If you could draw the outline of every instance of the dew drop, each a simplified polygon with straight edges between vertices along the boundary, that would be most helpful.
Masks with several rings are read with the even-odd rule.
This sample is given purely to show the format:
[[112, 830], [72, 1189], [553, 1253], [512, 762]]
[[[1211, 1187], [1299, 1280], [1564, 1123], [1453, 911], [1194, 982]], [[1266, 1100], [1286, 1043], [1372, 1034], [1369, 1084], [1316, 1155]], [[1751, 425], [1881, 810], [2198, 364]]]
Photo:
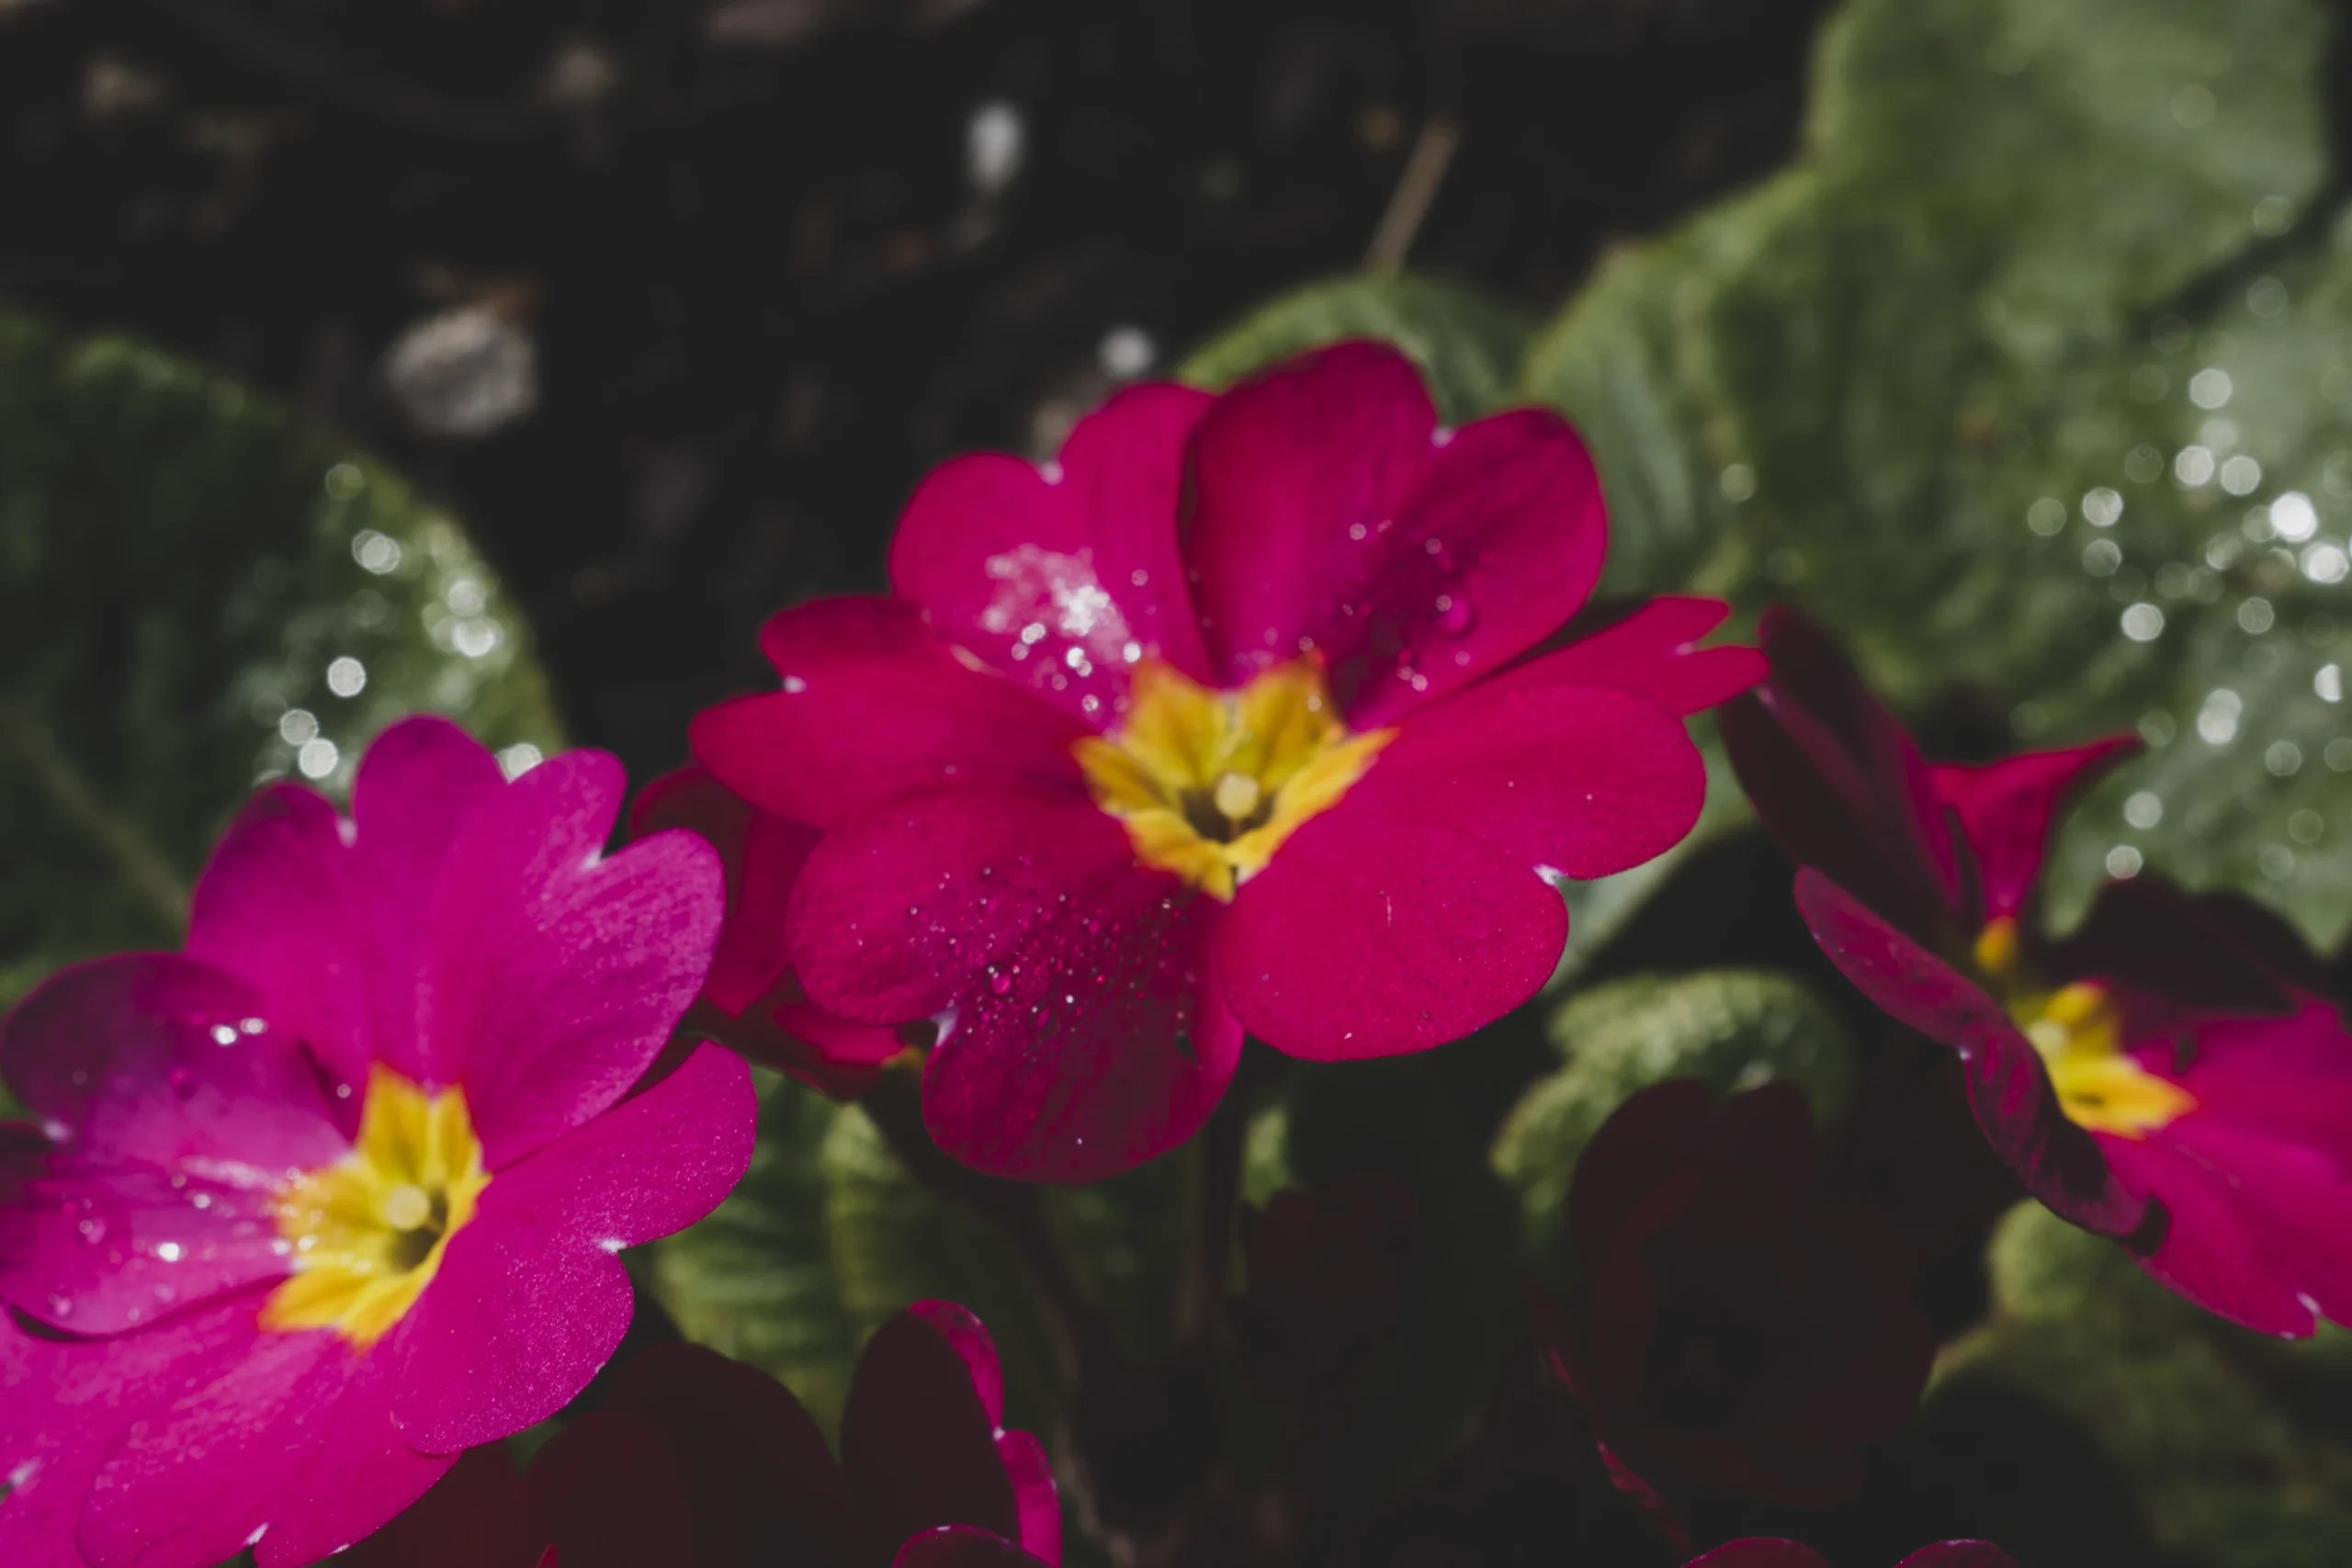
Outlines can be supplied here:
[[1440, 595], [1437, 601], [1439, 628], [1449, 636], [1461, 636], [1470, 628], [1475, 619], [1475, 610], [1466, 596]]
[[1010, 974], [996, 965], [989, 965], [988, 971], [988, 979], [990, 990], [999, 997], [1008, 995], [1013, 984]]

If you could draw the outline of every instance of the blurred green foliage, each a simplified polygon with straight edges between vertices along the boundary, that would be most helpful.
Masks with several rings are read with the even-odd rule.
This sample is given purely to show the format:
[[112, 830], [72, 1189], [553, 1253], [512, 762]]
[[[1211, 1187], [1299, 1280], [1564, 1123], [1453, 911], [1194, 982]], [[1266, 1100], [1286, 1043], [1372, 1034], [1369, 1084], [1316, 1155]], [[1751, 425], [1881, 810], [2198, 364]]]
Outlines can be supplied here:
[[189, 886], [220, 829], [257, 782], [307, 773], [339, 792], [368, 738], [395, 716], [422, 709], [452, 715], [490, 744], [557, 748], [560, 733], [525, 626], [457, 523], [328, 432], [230, 380], [123, 337], [69, 338], [25, 316], [0, 311], [0, 1005], [60, 964], [102, 951], [176, 944]]

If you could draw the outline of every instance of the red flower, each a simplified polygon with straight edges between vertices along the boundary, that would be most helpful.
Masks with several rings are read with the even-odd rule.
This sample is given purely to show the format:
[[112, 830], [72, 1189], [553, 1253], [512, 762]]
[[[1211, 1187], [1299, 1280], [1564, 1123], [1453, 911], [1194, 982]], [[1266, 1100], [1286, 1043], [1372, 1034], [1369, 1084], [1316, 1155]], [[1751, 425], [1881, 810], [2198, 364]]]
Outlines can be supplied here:
[[1655, 1466], [1718, 1489], [1792, 1506], [1833, 1506], [1860, 1487], [1861, 1449], [1902, 1427], [1916, 1408], [1935, 1348], [1932, 1329], [1910, 1300], [1915, 1261], [1891, 1218], [1871, 1206], [1819, 1195], [1820, 1148], [1804, 1097], [1790, 1086], [1770, 1086], [1716, 1103], [1703, 1084], [1678, 1079], [1642, 1090], [1614, 1113], [1580, 1157], [1568, 1220], [1588, 1280], [1571, 1312], [1537, 1295], [1537, 1325], [1555, 1370], [1585, 1409], [1621, 1487], [1650, 1503], [1657, 1497], [1644, 1474]]
[[808, 1413], [774, 1379], [701, 1347], [671, 1343], [639, 1354], [617, 1373], [598, 1408], [567, 1426], [520, 1476], [503, 1445], [476, 1450], [413, 1509], [336, 1561], [364, 1568], [769, 1568], [786, 1562], [828, 1568], [1049, 1568], [1060, 1560], [1059, 1506], [1045, 1454], [1032, 1435], [1001, 1428], [1001, 1380], [992, 1343], [979, 1321], [958, 1304], [921, 1302], [883, 1325], [862, 1353], [844, 1413], [838, 1463]]
[[732, 794], [706, 770], [688, 765], [647, 784], [630, 807], [629, 825], [632, 839], [676, 827], [695, 831], [719, 850], [727, 876], [727, 914], [707, 980], [681, 1027], [729, 1044], [755, 1062], [784, 1071], [836, 1098], [854, 1098], [870, 1088], [882, 1065], [904, 1047], [894, 1030], [845, 1020], [808, 1002], [776, 941], [795, 880], [820, 835], [815, 830], [763, 812]]
[[2127, 1241], [2150, 1274], [2191, 1301], [2246, 1326], [2296, 1337], [2352, 1314], [2352, 1041], [2318, 988], [2312, 963], [2286, 927], [2235, 897], [2189, 898], [2152, 877], [2109, 885], [2078, 933], [2062, 943], [2042, 941], [2027, 919], [2050, 826], [2067, 791], [2132, 749], [2128, 737], [1971, 767], [1928, 767], [1907, 734], [1821, 634], [1797, 616], [1774, 611], [1762, 625], [1774, 675], [1765, 688], [1724, 710], [1723, 729], [1742, 782], [1768, 824], [1800, 862], [1796, 902], [1826, 954], [1890, 1016], [1959, 1052], [1978, 1125], [2030, 1192], [2073, 1224]]
[[[1750, 1538], [1726, 1543], [1691, 1561], [1684, 1568], [1830, 1568], [1826, 1559], [1811, 1548], [1787, 1540]], [[1895, 1568], [2017, 1568], [2015, 1561], [2006, 1551], [1983, 1541], [1955, 1540], [1928, 1545], [1905, 1557]]]
[[1747, 686], [1762, 671], [1752, 649], [1690, 649], [1726, 612], [1709, 601], [1660, 600], [1587, 640], [1536, 652], [1584, 603], [1600, 572], [1607, 533], [1597, 479], [1580, 441], [1555, 415], [1528, 409], [1445, 432], [1411, 364], [1388, 347], [1357, 342], [1306, 355], [1216, 398], [1167, 384], [1131, 388], [1078, 425], [1054, 465], [976, 455], [934, 471], [911, 500], [890, 556], [896, 598], [829, 600], [778, 615], [762, 637], [785, 689], [707, 710], [694, 727], [695, 754], [729, 789], [766, 812], [823, 830], [768, 951], [781, 945], [820, 1006], [877, 1026], [938, 1019], [924, 1112], [940, 1145], [978, 1168], [1024, 1178], [1090, 1180], [1137, 1163], [1189, 1137], [1223, 1095], [1246, 1030], [1295, 1056], [1334, 1060], [1416, 1051], [1463, 1036], [1531, 997], [1552, 973], [1566, 931], [1556, 881], [1608, 875], [1670, 848], [1696, 820], [1705, 780], [1680, 718]]

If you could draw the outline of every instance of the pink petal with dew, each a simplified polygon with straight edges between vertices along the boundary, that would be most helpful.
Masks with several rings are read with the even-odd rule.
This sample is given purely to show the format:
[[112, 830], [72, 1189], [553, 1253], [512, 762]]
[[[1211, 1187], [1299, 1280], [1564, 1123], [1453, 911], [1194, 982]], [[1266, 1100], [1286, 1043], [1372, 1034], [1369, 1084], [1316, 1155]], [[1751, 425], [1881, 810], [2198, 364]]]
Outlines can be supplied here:
[[1249, 1031], [1285, 1053], [1313, 1059], [1348, 1059], [1425, 1049], [1467, 1034], [1529, 998], [1553, 973], [1566, 935], [1566, 914], [1553, 882], [1601, 876], [1647, 860], [1679, 840], [1696, 820], [1705, 788], [1703, 765], [1679, 718], [1645, 698], [1600, 687], [1466, 692], [1414, 716], [1338, 805], [1304, 824], [1238, 892], [1227, 923], [1225, 956], [1235, 1010]]
[[657, 1436], [684, 1485], [698, 1551], [706, 1562], [733, 1565], [799, 1562], [854, 1563], [858, 1560], [857, 1521], [845, 1478], [813, 1418], [775, 1378], [697, 1345], [673, 1343], [650, 1347], [622, 1366], [607, 1384], [603, 1407], [633, 1416]]
[[2053, 824], [2063, 806], [2113, 766], [2138, 751], [2142, 744], [2135, 735], [2120, 735], [2065, 750], [2021, 754], [1982, 765], [1935, 765], [1929, 771], [1937, 795], [1957, 813], [1962, 831], [1974, 853], [1984, 902], [1984, 919], [2015, 916], [2022, 910], [2038, 878]]
[[0, 1501], [0, 1560], [16, 1568], [86, 1568], [74, 1539], [86, 1495], [115, 1440], [130, 1424], [160, 1412], [191, 1388], [203, 1384], [248, 1341], [253, 1305], [245, 1302], [184, 1317], [139, 1334], [95, 1342], [36, 1336], [0, 1312], [0, 1384], [8, 1393], [0, 1404], [0, 1475], [8, 1484]]
[[142, 1162], [250, 1185], [276, 1179], [339, 1159], [349, 1145], [334, 1125], [314, 1069], [286, 1031], [264, 1016], [267, 1002], [251, 986], [216, 967], [174, 954], [133, 954], [91, 961], [62, 971], [40, 985], [0, 1024], [0, 1066], [24, 1102], [63, 1146], [104, 1159]]
[[289, 1266], [275, 1225], [270, 1190], [220, 1184], [149, 1166], [61, 1156], [24, 1179], [19, 1195], [0, 1209], [0, 1295], [29, 1317], [77, 1335], [112, 1335], [144, 1326], [243, 1287], [284, 1277]]
[[2126, 1187], [2163, 1205], [2167, 1224], [2154, 1252], [2140, 1261], [2151, 1276], [2198, 1305], [2248, 1328], [2293, 1338], [2309, 1337], [2316, 1317], [2352, 1318], [2352, 1179], [2338, 1156], [2271, 1140], [2258, 1131], [2221, 1124], [2199, 1110], [2140, 1141], [2102, 1135], [2098, 1142]]
[[1352, 569], [1363, 573], [1319, 619], [1302, 629], [1325, 654], [1336, 694], [1353, 728], [1379, 728], [1490, 672], [1553, 634], [1581, 608], [1599, 577], [1608, 537], [1599, 479], [1581, 441], [1562, 419], [1547, 411], [1529, 409], [1497, 414], [1467, 425], [1444, 441], [1391, 526], [1345, 548]]
[[[1268, 664], [1297, 657], [1301, 640], [1336, 626], [1392, 548], [1389, 539], [1438, 455], [1435, 410], [1411, 361], [1387, 344], [1356, 341], [1312, 351], [1268, 369], [1219, 397], [1193, 432], [1192, 459], [1195, 502], [1185, 550], [1210, 665], [1221, 684], [1238, 686]], [[1563, 605], [1555, 626], [1574, 610]]]
[[783, 675], [783, 692], [724, 702], [697, 715], [689, 730], [695, 757], [731, 790], [770, 813], [830, 830], [899, 794], [950, 780], [1044, 784], [1083, 793], [1070, 745], [1093, 728], [1020, 685], [958, 655], [926, 628], [917, 606], [890, 599], [826, 599], [778, 614], [762, 632], [762, 644]]
[[695, 1568], [696, 1540], [684, 1478], [653, 1431], [627, 1413], [598, 1409], [573, 1421], [535, 1457], [525, 1477], [532, 1537], [553, 1543], [550, 1550], [560, 1568]]
[[383, 1059], [412, 1078], [424, 1077], [416, 1048], [417, 982], [430, 890], [468, 818], [500, 794], [503, 779], [491, 753], [447, 720], [418, 716], [390, 726], [369, 746], [354, 781], [352, 821], [341, 823], [326, 802], [302, 785], [282, 785], [262, 793], [240, 817], [209, 863], [195, 893], [187, 951], [248, 979], [268, 999], [270, 1021], [310, 1045], [345, 1083], [364, 1086], [369, 1063]]
[[941, 635], [1057, 706], [1097, 725], [1106, 724], [1125, 694], [1127, 671], [1139, 656], [1154, 656], [1204, 682], [1211, 682], [1177, 549], [1185, 440], [1213, 400], [1204, 391], [1170, 384], [1144, 384], [1123, 389], [1076, 424], [1055, 463], [1042, 468], [1021, 458], [995, 453], [959, 457], [933, 470], [910, 499], [892, 544], [888, 570], [895, 592], [922, 608]]
[[494, 1173], [612, 1106], [646, 1070], [699, 990], [724, 919], [723, 879], [716, 852], [691, 833], [662, 833], [603, 855], [626, 786], [618, 762], [605, 753], [571, 752], [532, 768], [469, 819], [433, 894], [419, 1019], [420, 1057], [431, 1082], [461, 1084], [488, 1168]]
[[1730, 615], [1729, 605], [1719, 600], [1670, 596], [1649, 600], [1619, 620], [1498, 674], [1481, 689], [1497, 691], [1564, 684], [1609, 686], [1639, 694], [1686, 716], [1716, 706], [1763, 680], [1770, 671], [1759, 649], [1736, 645], [1702, 648], [1695, 644]]
[[682, 1229], [714, 1210], [749, 1166], [757, 1107], [749, 1071], [733, 1054], [706, 1044], [667, 1077], [492, 1179], [472, 1222], [451, 1237], [438, 1272], [375, 1357], [394, 1371], [394, 1419], [406, 1440], [427, 1451], [446, 1453], [511, 1435], [555, 1413], [583, 1389], [618, 1345], [634, 1310], [631, 1286], [617, 1252]]
[[1719, 729], [1744, 791], [1763, 822], [1797, 863], [1819, 868], [1908, 932], [1934, 942], [1975, 936], [1972, 911], [1964, 910], [1954, 828], [1914, 739], [1824, 633], [1801, 616], [1776, 605], [1760, 617], [1758, 632], [1772, 675], [1756, 693], [1726, 704], [1718, 715]]
[[1955, 1050], [1966, 1068], [1972, 1110], [1995, 1151], [2031, 1194], [2062, 1217], [2096, 1233], [2120, 1238], [2132, 1235], [2146, 1217], [2146, 1203], [2120, 1183], [2090, 1135], [2065, 1117], [2037, 1051], [1993, 998], [1820, 873], [1807, 866], [1796, 876], [1795, 894], [1799, 910], [1822, 950], [1857, 988], [1896, 1021]]
[[924, 1120], [936, 1142], [961, 1161], [993, 1174], [1024, 1179], [1080, 1182], [1102, 1179], [1151, 1158], [1187, 1140], [1212, 1114], [1239, 1061], [1243, 1033], [1224, 998], [1217, 953], [1223, 908], [1159, 874], [1129, 866], [1119, 878], [1033, 928], [994, 964], [994, 974], [954, 999], [954, 1021], [930, 1058], [923, 1084]]
[[958, 1347], [912, 1313], [900, 1313], [882, 1325], [861, 1353], [841, 1423], [842, 1463], [876, 1543], [888, 1551], [920, 1532], [944, 1525], [973, 1525], [1011, 1540], [1021, 1529], [1018, 1499], [997, 1451], [996, 1428], [972, 1382], [970, 1369]]
[[455, 1461], [417, 1453], [399, 1439], [391, 1424], [385, 1358], [361, 1354], [332, 1330], [271, 1334], [259, 1329], [251, 1303], [244, 1305], [232, 1344], [214, 1380], [130, 1427], [102, 1467], [83, 1516], [78, 1543], [93, 1568], [183, 1568], [222, 1561], [252, 1544], [262, 1568], [306, 1568], [373, 1532], [422, 1496]]

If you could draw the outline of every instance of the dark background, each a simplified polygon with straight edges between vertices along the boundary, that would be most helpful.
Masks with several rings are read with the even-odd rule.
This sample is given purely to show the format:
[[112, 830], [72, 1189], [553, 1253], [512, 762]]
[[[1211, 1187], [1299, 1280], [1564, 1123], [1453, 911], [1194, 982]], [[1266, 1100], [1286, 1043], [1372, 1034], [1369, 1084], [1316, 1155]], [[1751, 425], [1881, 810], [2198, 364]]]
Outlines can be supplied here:
[[[1606, 247], [1655, 231], [1790, 155], [1819, 0], [0, 0], [0, 292], [78, 327], [129, 326], [299, 400], [401, 464], [460, 511], [534, 618], [573, 740], [617, 749], [639, 777], [678, 760], [692, 709], [757, 677], [750, 634], [767, 611], [816, 592], [874, 586], [896, 510], [925, 467], [963, 447], [1040, 447], [1109, 385], [1101, 344], [1114, 328], [1141, 328], [1164, 368], [1204, 333], [1275, 291], [1358, 264], [1428, 118], [1458, 119], [1461, 147], [1411, 248], [1412, 264], [1478, 284], [1534, 311], [1555, 308]], [[418, 434], [384, 389], [385, 349], [411, 323], [465, 301], [492, 301], [537, 344], [537, 410], [477, 440]], [[976, 109], [1009, 104], [1024, 128], [1019, 172], [993, 197], [974, 187], [966, 147]]]

